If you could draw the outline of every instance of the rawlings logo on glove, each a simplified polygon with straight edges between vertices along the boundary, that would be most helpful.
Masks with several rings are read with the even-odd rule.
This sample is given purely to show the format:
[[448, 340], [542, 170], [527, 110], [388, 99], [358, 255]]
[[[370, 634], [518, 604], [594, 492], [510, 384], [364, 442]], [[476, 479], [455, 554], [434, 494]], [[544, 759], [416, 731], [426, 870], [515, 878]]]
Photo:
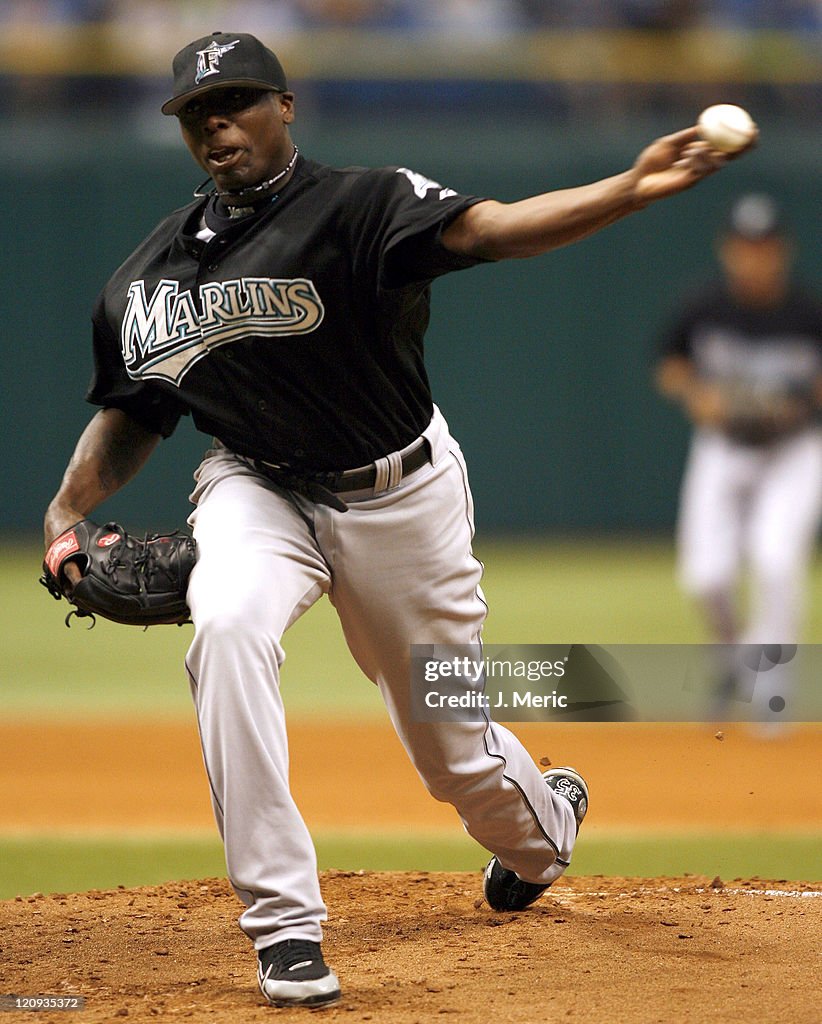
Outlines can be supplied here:
[[[98, 615], [119, 623], [132, 625], [181, 624], [191, 621], [186, 598], [189, 577], [196, 561], [196, 545], [194, 539], [177, 531], [168, 535], [149, 535], [139, 538], [131, 536], [114, 522], [101, 527], [89, 520], [82, 520], [54, 540], [46, 553], [43, 565], [44, 573], [39, 582], [58, 600], [64, 597], [76, 607], [65, 617], [68, 626], [72, 616], [94, 618]], [[83, 575], [73, 587], [64, 570], [68, 561], [74, 562]]]

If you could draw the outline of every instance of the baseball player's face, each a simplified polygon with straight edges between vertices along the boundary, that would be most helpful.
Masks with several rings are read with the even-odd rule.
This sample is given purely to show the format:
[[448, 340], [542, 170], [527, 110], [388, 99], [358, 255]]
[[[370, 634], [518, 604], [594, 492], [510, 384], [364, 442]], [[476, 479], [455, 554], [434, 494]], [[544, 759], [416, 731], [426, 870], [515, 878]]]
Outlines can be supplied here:
[[190, 101], [178, 114], [183, 138], [197, 163], [210, 175], [219, 190], [236, 190], [252, 186], [274, 175], [286, 165], [293, 152], [287, 126], [293, 121], [293, 94], [231, 87], [212, 90]]
[[720, 259], [732, 289], [746, 301], [753, 304], [768, 303], [780, 299], [788, 280], [791, 262], [791, 248], [784, 239], [777, 237], [755, 240], [736, 237], [730, 237], [725, 239], [719, 251]]

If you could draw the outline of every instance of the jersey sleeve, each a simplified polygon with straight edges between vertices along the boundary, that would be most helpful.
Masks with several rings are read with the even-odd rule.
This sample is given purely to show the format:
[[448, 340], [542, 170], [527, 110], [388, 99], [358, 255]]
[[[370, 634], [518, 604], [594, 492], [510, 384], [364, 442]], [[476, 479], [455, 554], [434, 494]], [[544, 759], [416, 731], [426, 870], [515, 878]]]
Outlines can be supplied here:
[[702, 291], [688, 295], [681, 303], [679, 307], [671, 316], [660, 337], [659, 354], [661, 358], [677, 356], [689, 359], [693, 358], [693, 335], [695, 324], [699, 319], [706, 301]]
[[133, 380], [128, 375], [123, 362], [118, 341], [105, 315], [104, 301], [102, 296], [98, 301], [92, 320], [93, 330], [94, 367], [86, 398], [89, 403], [108, 408], [119, 408], [146, 429], [167, 438], [173, 433], [181, 417], [189, 411], [185, 405], [157, 384]]
[[660, 353], [661, 357], [678, 356], [690, 358], [692, 354], [690, 324], [689, 319], [681, 316], [671, 324], [670, 324], [663, 334], [660, 347]]
[[800, 286], [798, 289], [801, 299], [808, 307], [809, 334], [816, 339], [817, 347], [822, 353], [822, 300], [820, 297]]
[[393, 288], [417, 282], [428, 281], [447, 273], [472, 267], [489, 261], [482, 258], [467, 257], [450, 252], [442, 243], [442, 234], [453, 219], [470, 206], [482, 201], [482, 197], [462, 195], [408, 168], [386, 168], [379, 172], [379, 191], [383, 197], [376, 234], [379, 242], [380, 280], [384, 287]]

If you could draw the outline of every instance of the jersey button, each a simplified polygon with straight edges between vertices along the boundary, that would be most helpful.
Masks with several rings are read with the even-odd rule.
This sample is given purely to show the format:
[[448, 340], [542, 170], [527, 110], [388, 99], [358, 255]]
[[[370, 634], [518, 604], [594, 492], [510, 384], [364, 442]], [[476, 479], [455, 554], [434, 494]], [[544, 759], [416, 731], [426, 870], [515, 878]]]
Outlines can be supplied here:
[[212, 272], [216, 271], [218, 267], [218, 263], [209, 263], [207, 269]]
[[258, 403], [258, 409], [262, 412], [263, 410], [264, 412], [267, 407], [265, 400], [260, 400]]

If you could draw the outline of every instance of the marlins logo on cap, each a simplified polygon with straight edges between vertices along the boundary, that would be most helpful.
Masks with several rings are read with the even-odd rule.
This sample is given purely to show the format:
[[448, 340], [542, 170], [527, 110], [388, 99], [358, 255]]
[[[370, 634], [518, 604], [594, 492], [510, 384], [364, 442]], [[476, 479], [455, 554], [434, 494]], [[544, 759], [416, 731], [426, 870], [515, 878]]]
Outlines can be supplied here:
[[212, 89], [233, 86], [282, 92], [288, 92], [286, 76], [276, 55], [251, 34], [214, 32], [189, 44], [177, 53], [173, 60], [174, 94], [161, 108], [163, 113], [168, 115], [177, 114], [188, 101]]
[[197, 51], [197, 69], [195, 77], [195, 84], [199, 84], [202, 79], [211, 75], [218, 74], [220, 70], [219, 65], [221, 57], [232, 50], [240, 41], [235, 39], [232, 43], [221, 45], [213, 39], [207, 48]]

